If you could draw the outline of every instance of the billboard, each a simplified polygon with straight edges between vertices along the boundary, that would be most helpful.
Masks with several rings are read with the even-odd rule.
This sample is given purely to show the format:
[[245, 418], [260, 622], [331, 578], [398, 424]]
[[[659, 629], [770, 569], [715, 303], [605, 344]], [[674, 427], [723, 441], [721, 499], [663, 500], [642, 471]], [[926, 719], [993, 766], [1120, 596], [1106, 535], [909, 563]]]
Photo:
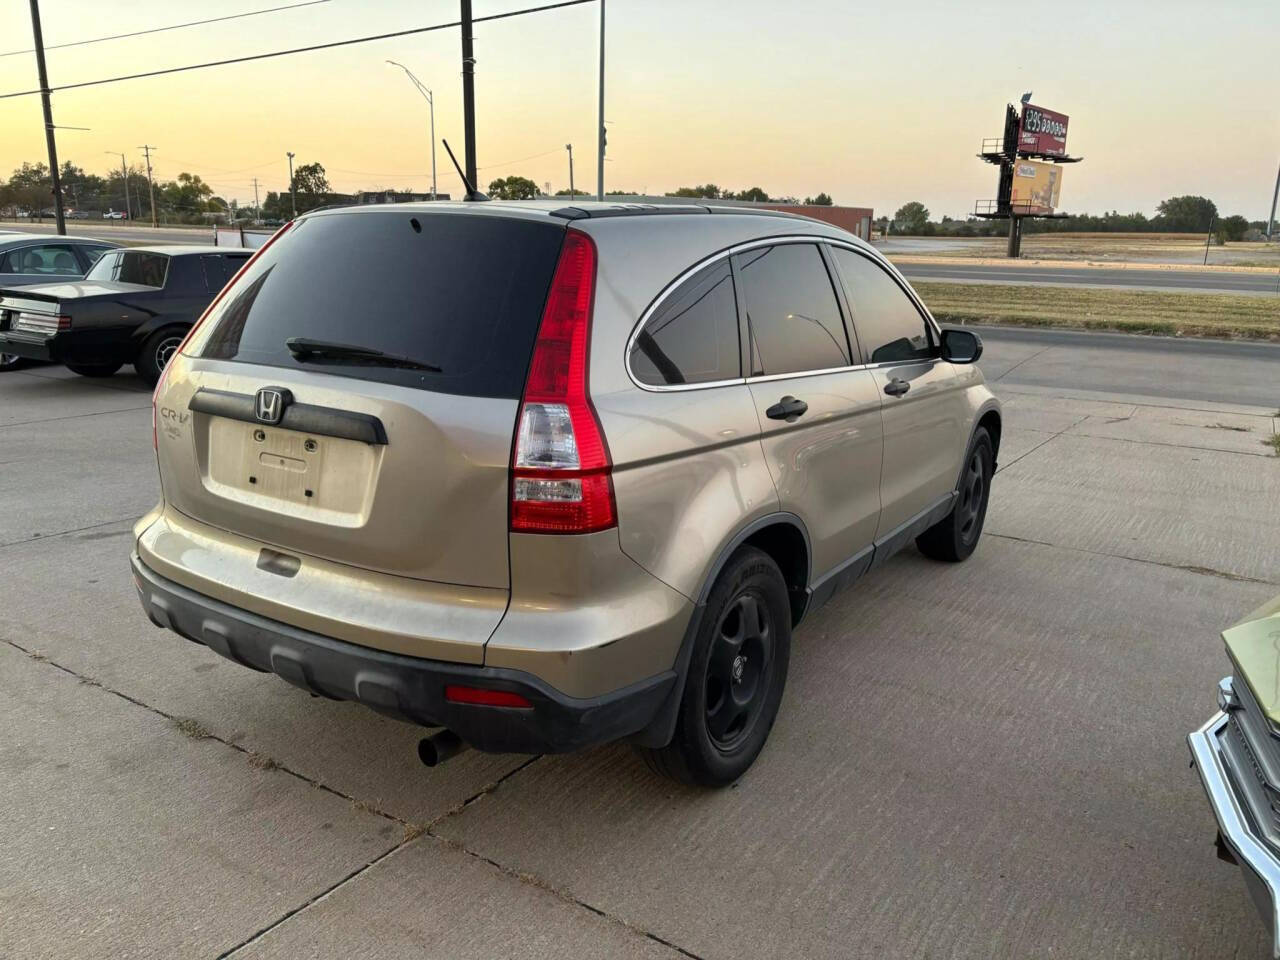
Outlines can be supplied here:
[[1014, 162], [1010, 201], [1010, 207], [1015, 214], [1049, 215], [1054, 213], [1059, 205], [1063, 168], [1058, 164], [1019, 159]]
[[1018, 151], [1056, 156], [1065, 156], [1068, 119], [1066, 115], [1025, 103], [1023, 109], [1019, 132]]

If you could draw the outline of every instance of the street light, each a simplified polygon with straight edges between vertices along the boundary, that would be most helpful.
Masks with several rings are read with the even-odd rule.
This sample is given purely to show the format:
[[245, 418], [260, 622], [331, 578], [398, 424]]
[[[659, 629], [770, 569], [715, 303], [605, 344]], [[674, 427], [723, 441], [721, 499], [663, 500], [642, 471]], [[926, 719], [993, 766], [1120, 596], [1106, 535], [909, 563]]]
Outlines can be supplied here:
[[292, 216], [295, 220], [297, 216], [296, 205], [296, 198], [293, 169], [293, 160], [296, 155], [292, 152], [287, 152], [289, 167], [289, 175]]
[[[128, 177], [127, 168], [125, 160], [125, 154], [122, 152], [118, 154], [121, 158], [126, 211], [126, 220], [132, 221], [132, 214], [128, 190]], [[118, 155], [113, 151], [103, 151], [109, 155]]]
[[428, 103], [430, 108], [430, 114], [432, 177], [431, 197], [433, 201], [437, 199], [436, 164], [436, 154], [434, 130], [434, 105], [432, 91], [425, 86], [407, 67], [397, 61], [386, 60], [387, 64], [393, 65], [401, 68]]

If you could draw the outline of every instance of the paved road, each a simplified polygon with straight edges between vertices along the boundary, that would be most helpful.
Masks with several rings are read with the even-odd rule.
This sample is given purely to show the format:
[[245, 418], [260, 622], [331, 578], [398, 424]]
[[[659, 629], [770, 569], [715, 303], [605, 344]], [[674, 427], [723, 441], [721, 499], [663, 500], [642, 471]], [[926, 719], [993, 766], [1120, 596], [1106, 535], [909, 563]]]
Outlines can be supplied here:
[[[188, 227], [165, 227], [153, 228], [139, 224], [128, 226], [99, 221], [67, 221], [67, 235], [104, 239], [131, 245], [166, 243], [206, 244], [212, 242], [213, 228]], [[52, 235], [57, 233], [52, 223], [26, 225], [12, 221], [0, 221], [0, 235], [12, 232]]]
[[[1240, 407], [1276, 354], [1158, 341], [986, 329], [983, 368], [1006, 405], [1006, 424], [985, 539], [966, 564], [935, 564], [909, 549], [829, 604], [797, 631], [783, 712], [756, 767], [729, 791], [688, 790], [651, 776], [626, 746], [561, 757], [463, 755], [430, 772], [415, 761], [416, 730], [358, 707], [319, 699], [150, 626], [140, 610], [127, 568], [130, 524], [157, 499], [148, 391], [134, 376], [82, 380], [51, 366], [0, 375], [0, 558], [6, 577], [0, 612], [0, 956], [29, 959], [94, 956], [463, 958], [950, 958], [1269, 957], [1266, 935], [1237, 872], [1215, 858], [1212, 821], [1182, 738], [1213, 711], [1215, 683], [1228, 670], [1217, 631], [1280, 590], [1280, 463], [1261, 443], [1276, 431], [1275, 404]], [[1098, 392], [1115, 378], [1124, 393]]]
[[974, 328], [984, 341], [985, 351], [981, 365], [987, 377], [1003, 384], [1064, 391], [1083, 396], [1093, 392], [1118, 394], [1157, 402], [1180, 401], [1235, 405], [1248, 412], [1274, 412], [1280, 405], [1280, 344], [1145, 336], [1077, 331], [1049, 331], [1012, 327], [979, 326]]
[[907, 262], [897, 265], [902, 273], [912, 281], [922, 280], [1057, 286], [1064, 285], [1133, 288], [1197, 292], [1227, 292], [1241, 294], [1276, 294], [1280, 277], [1275, 273], [1250, 273], [1226, 271], [1173, 269], [1169, 270], [1132, 268], [1044, 267]]

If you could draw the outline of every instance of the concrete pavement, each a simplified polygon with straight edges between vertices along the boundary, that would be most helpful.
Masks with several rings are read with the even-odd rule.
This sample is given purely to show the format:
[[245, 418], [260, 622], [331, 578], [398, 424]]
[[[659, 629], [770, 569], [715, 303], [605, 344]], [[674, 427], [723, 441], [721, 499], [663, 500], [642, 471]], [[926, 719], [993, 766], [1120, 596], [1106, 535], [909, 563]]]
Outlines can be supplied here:
[[1266, 956], [1266, 937], [1236, 871], [1215, 859], [1211, 819], [1182, 739], [1214, 710], [1214, 684], [1228, 669], [1216, 632], [1280, 590], [1280, 463], [1261, 442], [1276, 431], [1275, 354], [1258, 345], [1169, 346], [1166, 340], [984, 329], [984, 370], [1006, 402], [1006, 428], [984, 543], [967, 564], [941, 566], [908, 550], [821, 610], [796, 633], [788, 690], [777, 726], [755, 769], [729, 791], [692, 791], [655, 778], [622, 745], [559, 758], [467, 754], [431, 772], [412, 756], [418, 731], [351, 705], [320, 700], [150, 626], [140, 611], [127, 569], [130, 522], [157, 497], [146, 390], [132, 375], [91, 382], [50, 366], [0, 376], [0, 553], [7, 579], [0, 610], [0, 718], [10, 733], [0, 750], [0, 957], [160, 956], [207, 957], [957, 957]]

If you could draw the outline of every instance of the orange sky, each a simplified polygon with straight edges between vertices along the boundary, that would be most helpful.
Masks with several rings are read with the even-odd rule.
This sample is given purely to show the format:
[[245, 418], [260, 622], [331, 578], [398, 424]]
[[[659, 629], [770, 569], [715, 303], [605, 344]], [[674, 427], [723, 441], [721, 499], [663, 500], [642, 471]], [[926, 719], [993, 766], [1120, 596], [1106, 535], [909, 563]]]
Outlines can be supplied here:
[[[1201, 193], [1225, 212], [1265, 218], [1280, 156], [1280, 119], [1273, 63], [1280, 36], [1280, 3], [1089, 0], [1052, 4], [924, 3], [608, 0], [607, 188], [659, 193], [684, 184], [710, 182], [800, 196], [826, 190], [840, 202], [889, 212], [917, 198], [935, 213], [961, 217], [995, 190], [995, 171], [973, 157], [983, 137], [999, 135], [1003, 104], [1033, 89], [1035, 103], [1070, 114], [1069, 151], [1087, 159], [1065, 171], [1062, 202], [1069, 212], [1146, 211], [1172, 194]], [[436, 134], [462, 146], [458, 32], [452, 30], [328, 51], [54, 94], [55, 123], [92, 128], [90, 132], [59, 131], [59, 156], [101, 173], [113, 162], [104, 151], [122, 151], [139, 163], [138, 144], [154, 143], [156, 175], [198, 172], [224, 197], [252, 201], [251, 177], [273, 190], [287, 185], [286, 151], [324, 163], [336, 191], [392, 186], [430, 189], [430, 159], [426, 104], [388, 58], [404, 61], [436, 94]], [[479, 25], [475, 31], [480, 180], [516, 172], [557, 189], [568, 185], [565, 142], [574, 142], [577, 186], [594, 188], [597, 6], [589, 5]], [[454, 0], [331, 0], [320, 5], [173, 32], [48, 52], [53, 85], [455, 20]], [[290, 0], [43, 0], [47, 45], [273, 6]], [[0, 171], [46, 157], [38, 97], [0, 100]], [[0, 7], [0, 54], [30, 45], [28, 4], [12, 1]], [[36, 87], [34, 57], [0, 56], [0, 93]], [[475, 0], [477, 17], [529, 5], [518, 0]], [[441, 191], [458, 191], [442, 149], [437, 158]]]

